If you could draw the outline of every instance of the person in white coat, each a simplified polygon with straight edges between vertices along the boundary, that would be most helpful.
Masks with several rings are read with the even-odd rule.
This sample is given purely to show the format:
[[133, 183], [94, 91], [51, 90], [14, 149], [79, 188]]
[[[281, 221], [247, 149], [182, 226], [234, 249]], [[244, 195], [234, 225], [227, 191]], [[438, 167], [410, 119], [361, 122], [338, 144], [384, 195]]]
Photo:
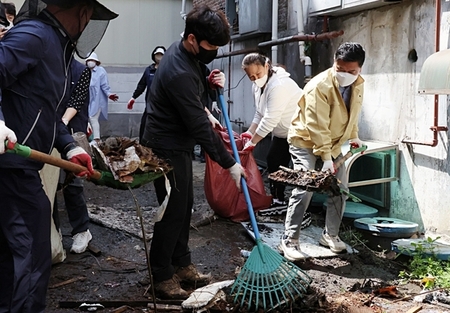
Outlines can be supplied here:
[[[269, 58], [258, 53], [250, 53], [245, 56], [242, 62], [242, 67], [248, 77], [253, 83], [252, 89], [254, 97], [254, 101], [256, 109], [252, 123], [246, 132], [241, 135], [248, 138], [243, 150], [251, 150], [264, 138], [271, 133], [272, 135], [270, 147], [267, 156], [267, 168], [269, 173], [277, 171], [280, 165], [288, 167], [291, 159], [287, 138], [289, 126], [298, 106], [297, 104], [302, 95], [302, 90], [283, 67], [273, 66]], [[273, 203], [270, 208], [258, 211], [260, 215], [277, 214], [285, 212], [287, 208], [287, 203], [285, 200], [285, 185], [270, 181], [270, 191], [273, 198]]]
[[99, 141], [100, 139], [100, 129], [99, 120], [108, 120], [108, 98], [113, 101], [117, 101], [119, 97], [115, 93], [111, 93], [106, 70], [100, 66], [101, 62], [100, 62], [96, 53], [92, 52], [86, 59], [86, 66], [90, 68], [92, 73], [89, 90], [90, 101], [89, 106], [89, 122], [92, 128], [94, 142]]

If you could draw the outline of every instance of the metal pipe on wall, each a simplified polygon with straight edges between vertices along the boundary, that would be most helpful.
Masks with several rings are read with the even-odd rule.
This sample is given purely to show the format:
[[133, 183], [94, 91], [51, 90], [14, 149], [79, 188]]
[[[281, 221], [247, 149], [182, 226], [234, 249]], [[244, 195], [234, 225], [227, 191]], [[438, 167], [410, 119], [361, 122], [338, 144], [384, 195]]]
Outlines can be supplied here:
[[303, 41], [318, 41], [335, 38], [340, 36], [344, 34], [343, 30], [338, 31], [334, 31], [315, 35], [297, 35], [286, 37], [271, 41], [261, 42], [257, 47], [244, 49], [233, 51], [226, 53], [220, 54], [216, 56], [216, 59], [225, 57], [245, 54], [253, 52], [261, 52], [261, 48], [264, 48], [273, 46], [292, 42]]
[[[302, 0], [298, 0], [296, 3], [297, 19], [297, 34], [300, 36], [304, 35], [304, 28], [303, 11]], [[300, 41], [298, 42], [299, 56], [300, 62], [303, 63], [305, 62], [305, 53], [304, 51], [305, 43], [304, 41]]]
[[186, 19], [186, 0], [182, 0], [182, 3], [181, 8], [182, 6], [180, 13], [181, 18], [184, 20]]
[[[444, 126], [438, 126], [439, 108], [439, 95], [435, 94], [434, 97], [434, 111], [433, 124], [430, 128], [433, 132], [433, 140], [430, 142], [422, 142], [410, 140], [402, 139], [402, 143], [423, 145], [427, 146], [436, 147], [438, 143], [438, 131], [448, 131], [448, 127]], [[439, 52], [440, 40], [441, 13], [441, 0], [436, 0], [435, 13], [435, 52]]]
[[[278, 0], [272, 0], [272, 38], [271, 36], [272, 41], [277, 40], [278, 38]], [[272, 64], [277, 64], [277, 56], [278, 48], [275, 44], [271, 49], [272, 51], [271, 58]]]

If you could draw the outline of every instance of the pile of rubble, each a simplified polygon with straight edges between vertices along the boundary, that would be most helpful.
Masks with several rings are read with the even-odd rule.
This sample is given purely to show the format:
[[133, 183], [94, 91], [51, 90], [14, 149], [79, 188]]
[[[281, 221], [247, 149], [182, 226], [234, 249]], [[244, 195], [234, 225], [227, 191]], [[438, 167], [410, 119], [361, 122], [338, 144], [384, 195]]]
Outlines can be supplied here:
[[131, 183], [136, 175], [152, 172], [166, 173], [172, 169], [166, 161], [157, 157], [150, 148], [145, 147], [141, 145], [135, 140], [125, 137], [108, 137], [105, 141], [101, 141], [96, 145], [92, 145], [92, 149], [94, 160], [94, 167], [99, 170], [111, 172], [115, 179], [123, 183]]

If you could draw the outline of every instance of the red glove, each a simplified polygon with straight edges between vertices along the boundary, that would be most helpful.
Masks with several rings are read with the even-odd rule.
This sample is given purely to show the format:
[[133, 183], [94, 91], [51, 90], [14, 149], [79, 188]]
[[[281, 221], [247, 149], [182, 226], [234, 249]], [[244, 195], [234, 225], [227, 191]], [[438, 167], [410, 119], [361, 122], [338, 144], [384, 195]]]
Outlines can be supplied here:
[[130, 110], [134, 109], [133, 108], [134, 102], [135, 104], [135, 100], [136, 99], [132, 98], [128, 101], [127, 108]]
[[115, 94], [110, 94], [108, 97], [109, 99], [113, 101], [117, 101], [119, 97]]
[[220, 71], [221, 70], [215, 69], [210, 73], [210, 74], [208, 77], [208, 81], [211, 89], [222, 88], [224, 87], [225, 83], [225, 74]]
[[93, 166], [92, 164], [92, 160], [89, 154], [82, 148], [77, 146], [67, 152], [67, 159], [73, 163], [87, 167], [87, 171], [79, 172], [81, 173], [76, 173], [76, 176], [81, 177], [86, 177], [84, 176], [90, 177], [94, 172]]
[[242, 140], [247, 140], [245, 141], [251, 140], [252, 136], [252, 134], [251, 133], [247, 131], [248, 132], [245, 132], [240, 135]]

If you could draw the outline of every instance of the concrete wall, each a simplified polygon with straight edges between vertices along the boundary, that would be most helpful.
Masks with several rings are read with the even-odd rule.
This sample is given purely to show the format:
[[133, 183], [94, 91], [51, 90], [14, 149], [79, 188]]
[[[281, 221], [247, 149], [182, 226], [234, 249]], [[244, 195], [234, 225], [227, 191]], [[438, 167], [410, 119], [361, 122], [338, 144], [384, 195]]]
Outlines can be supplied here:
[[[364, 102], [360, 123], [360, 136], [362, 140], [366, 139], [396, 143], [400, 149], [400, 181], [392, 184], [390, 216], [405, 219], [419, 223], [422, 229], [450, 233], [449, 187], [450, 179], [448, 132], [439, 132], [439, 144], [435, 147], [405, 144], [401, 142], [404, 138], [416, 141], [431, 141], [433, 137], [429, 127], [433, 125], [433, 96], [417, 94], [421, 67], [426, 59], [435, 51], [434, 37], [435, 31], [435, 0], [406, 0], [401, 3], [344, 17], [330, 19], [330, 29], [335, 30], [344, 29], [345, 35], [333, 40], [327, 50], [328, 59], [332, 59], [332, 53], [343, 41], [355, 41], [360, 43], [366, 48], [367, 58], [362, 70], [362, 75], [366, 81]], [[447, 96], [440, 96], [439, 126], [448, 126], [449, 116]], [[448, 12], [443, 12], [441, 31], [441, 49], [448, 49], [449, 25]], [[413, 48], [417, 50], [418, 60], [414, 63], [407, 59], [408, 52]], [[443, 0], [443, 11], [450, 11], [449, 7]]]
[[[108, 121], [101, 122], [101, 137], [118, 136], [138, 137], [140, 121], [145, 105], [145, 92], [139, 97], [131, 111], [127, 109], [127, 103], [134, 91], [138, 82], [147, 66], [152, 63], [151, 54], [155, 46], [162, 45], [168, 48], [172, 43], [181, 39], [180, 35], [184, 29], [184, 21], [181, 16], [182, 6], [182, 1], [178, 0], [109, 0], [103, 3], [109, 8], [118, 13], [119, 17], [111, 22], [96, 52], [107, 72], [112, 92], [117, 93], [120, 99], [116, 102], [109, 101], [109, 113]], [[185, 9], [187, 13], [192, 7], [192, 1], [187, 0]]]

